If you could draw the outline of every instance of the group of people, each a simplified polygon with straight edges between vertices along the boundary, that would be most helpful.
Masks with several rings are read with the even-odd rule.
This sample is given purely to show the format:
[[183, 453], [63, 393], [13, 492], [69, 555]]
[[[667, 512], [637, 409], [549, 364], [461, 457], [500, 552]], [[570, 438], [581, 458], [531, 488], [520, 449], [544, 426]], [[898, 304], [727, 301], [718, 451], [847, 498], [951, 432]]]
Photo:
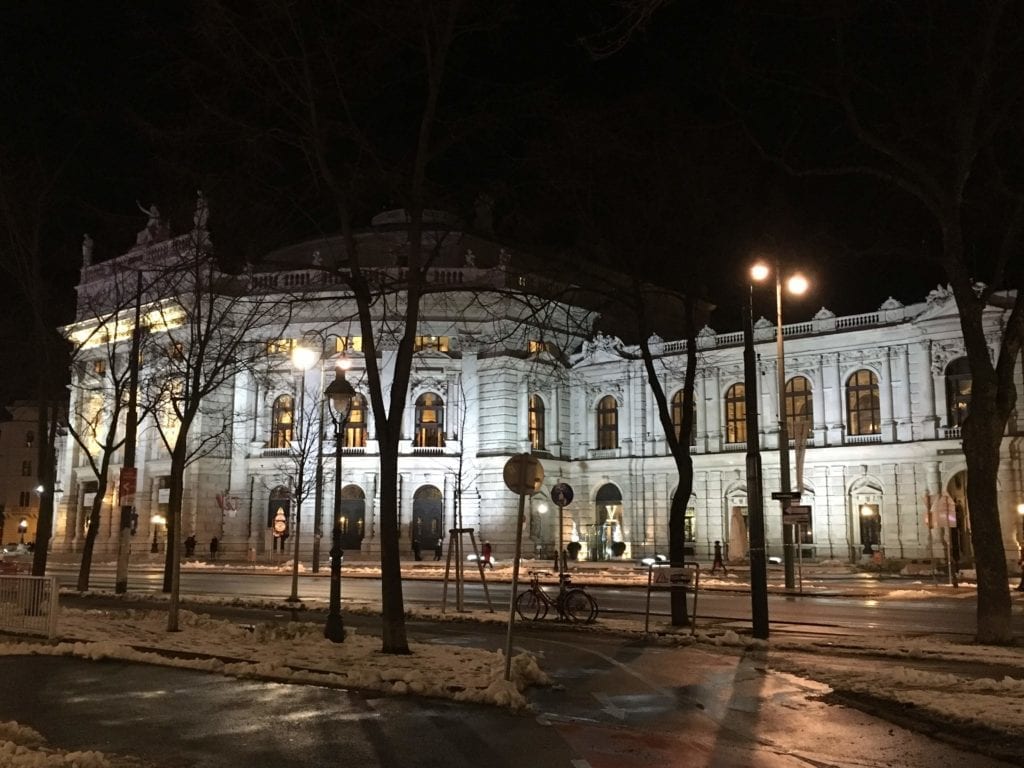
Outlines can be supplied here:
[[[192, 534], [184, 540], [185, 554], [188, 558], [194, 556], [197, 543], [196, 534]], [[210, 559], [215, 561], [219, 548], [219, 538], [213, 537], [209, 544]]]
[[[481, 560], [484, 566], [493, 568], [492, 555], [492, 546], [488, 540], [483, 543], [481, 554]], [[412, 540], [412, 550], [415, 561], [422, 561], [422, 547], [419, 538], [415, 537]], [[440, 537], [436, 539], [434, 547], [434, 561], [440, 561], [442, 558], [444, 540]]]

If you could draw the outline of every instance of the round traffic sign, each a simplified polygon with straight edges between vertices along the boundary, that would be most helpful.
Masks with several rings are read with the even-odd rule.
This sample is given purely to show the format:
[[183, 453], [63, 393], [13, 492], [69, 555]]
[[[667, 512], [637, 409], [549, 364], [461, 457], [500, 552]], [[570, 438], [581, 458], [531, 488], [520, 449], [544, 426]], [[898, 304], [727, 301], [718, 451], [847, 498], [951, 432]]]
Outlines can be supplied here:
[[515, 493], [522, 495], [531, 495], [541, 488], [544, 476], [544, 470], [539, 460], [531, 454], [524, 453], [513, 456], [506, 462], [503, 473], [504, 481], [507, 487]]
[[555, 504], [560, 507], [568, 506], [572, 501], [574, 497], [573, 489], [569, 484], [562, 482], [553, 486], [551, 492], [551, 497]]

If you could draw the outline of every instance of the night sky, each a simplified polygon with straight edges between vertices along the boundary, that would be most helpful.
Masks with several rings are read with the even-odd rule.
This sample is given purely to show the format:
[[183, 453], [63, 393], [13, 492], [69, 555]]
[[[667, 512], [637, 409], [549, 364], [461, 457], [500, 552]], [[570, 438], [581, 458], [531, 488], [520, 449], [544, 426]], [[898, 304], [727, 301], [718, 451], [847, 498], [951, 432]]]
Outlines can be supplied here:
[[[862, 160], [835, 104], [823, 97], [836, 49], [835, 21], [819, 3], [662, 3], [644, 25], [620, 42], [621, 4], [581, 1], [496, 4], [453, 55], [445, 105], [456, 118], [443, 126], [455, 138], [429, 167], [433, 206], [453, 210], [472, 222], [473, 201], [481, 191], [492, 195], [497, 237], [539, 253], [596, 254], [608, 264], [640, 262], [659, 283], [693, 286], [718, 307], [710, 322], [718, 331], [738, 331], [746, 265], [754, 253], [774, 256], [809, 273], [814, 286], [808, 298], [787, 305], [788, 320], [806, 319], [824, 305], [841, 315], [871, 311], [891, 295], [907, 304], [920, 300], [945, 277], [935, 267], [935, 228], [904, 192], [873, 178], [793, 175], [785, 162], [804, 168]], [[258, 129], [275, 121], [273, 98], [248, 104], [230, 66], [216, 65], [218, 51], [200, 33], [203, 3], [5, 2], [0, 9], [0, 164], [3, 199], [25, 190], [19, 206], [37, 206], [53, 324], [69, 321], [83, 232], [94, 236], [98, 261], [128, 249], [146, 220], [135, 205], [156, 203], [181, 231], [188, 223], [196, 189], [202, 187], [213, 202], [214, 231], [230, 257], [251, 258], [289, 241], [332, 230], [331, 208], [303, 198], [305, 168], [287, 153], [250, 162], [246, 139], [212, 115], [211, 105], [247, 118]], [[900, 15], [939, 4], [852, 3], [860, 9], [846, 41], [881, 87], [912, 100], [937, 73], [906, 44], [923, 29]], [[391, 152], [408, 139], [407, 52], [397, 48], [375, 53], [381, 88], [363, 90], [365, 112]], [[0, 285], [5, 347], [17, 355], [26, 311], [17, 284], [5, 277]], [[926, 20], [935, 38], [971, 27], [950, 2]], [[378, 195], [367, 195], [359, 224], [397, 201], [383, 184]], [[772, 316], [773, 298], [765, 291], [757, 313]], [[244, 13], [273, 3], [235, 3]]]

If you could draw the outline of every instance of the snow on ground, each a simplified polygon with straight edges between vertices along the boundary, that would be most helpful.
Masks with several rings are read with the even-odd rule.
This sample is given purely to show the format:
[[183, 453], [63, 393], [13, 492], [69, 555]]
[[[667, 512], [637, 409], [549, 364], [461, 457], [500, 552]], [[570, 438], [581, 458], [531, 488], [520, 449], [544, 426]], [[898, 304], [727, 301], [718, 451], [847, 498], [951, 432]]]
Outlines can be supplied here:
[[[482, 703], [515, 709], [529, 708], [524, 689], [550, 681], [533, 656], [523, 653], [513, 657], [510, 682], [504, 679], [504, 653], [461, 646], [411, 643], [409, 656], [382, 655], [380, 637], [348, 629], [345, 641], [337, 645], [323, 639], [323, 623], [297, 622], [245, 626], [186, 610], [179, 611], [180, 632], [166, 632], [167, 612], [131, 609], [132, 598], [151, 600], [163, 597], [149, 594], [124, 596], [126, 609], [113, 611], [62, 608], [59, 623], [61, 641], [53, 645], [30, 639], [0, 641], [0, 655], [47, 654], [96, 659], [117, 659], [202, 670], [236, 677], [374, 690], [393, 695], [416, 695]], [[738, 652], [763, 653], [771, 669], [815, 680], [834, 690], [867, 694], [917, 708], [947, 722], [978, 725], [1024, 737], [1024, 650], [951, 643], [940, 637], [844, 636], [754, 640], [723, 628], [704, 628], [695, 634], [652, 621], [650, 640], [665, 646], [712, 645]], [[0, 723], [0, 766], [15, 768], [120, 768], [122, 758], [94, 753], [65, 753], [47, 748], [39, 734], [16, 723]], [[507, 610], [457, 612], [415, 607], [407, 614], [435, 620], [505, 622]], [[587, 571], [586, 583], [646, 583], [645, 571]], [[643, 621], [603, 618], [585, 630], [643, 635]], [[871, 595], [914, 600], [937, 593], [924, 582]], [[207, 597], [202, 602], [270, 608], [283, 607], [279, 601]], [[980, 679], [969, 672], [974, 664], [1000, 665], [1007, 673], [999, 679]], [[443, 567], [412, 568], [411, 576], [438, 578]], [[732, 574], [714, 578], [721, 586], [747, 587]], [[944, 673], [918, 668], [936, 660], [948, 661]], [[376, 609], [345, 602], [346, 613]], [[956, 593], [945, 589], [941, 594], [973, 594], [973, 589], [961, 587]], [[368, 576], [376, 570], [373, 566], [361, 566]], [[192, 607], [201, 600], [189, 596]], [[273, 570], [288, 570], [287, 563]]]

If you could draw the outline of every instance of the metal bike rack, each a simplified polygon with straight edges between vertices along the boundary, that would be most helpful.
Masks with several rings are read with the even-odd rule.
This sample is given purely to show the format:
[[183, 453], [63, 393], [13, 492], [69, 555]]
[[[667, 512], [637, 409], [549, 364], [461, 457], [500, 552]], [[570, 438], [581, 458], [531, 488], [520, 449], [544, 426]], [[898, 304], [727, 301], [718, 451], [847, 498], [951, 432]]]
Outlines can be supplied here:
[[687, 611], [690, 618], [691, 635], [695, 633], [696, 625], [697, 595], [698, 597], [700, 568], [698, 563], [686, 563], [682, 566], [672, 566], [668, 563], [658, 562], [650, 562], [648, 566], [648, 577], [645, 616], [645, 633], [649, 632], [649, 627], [651, 596], [653, 591], [668, 591], [681, 586], [686, 594], [692, 594], [692, 610]]

